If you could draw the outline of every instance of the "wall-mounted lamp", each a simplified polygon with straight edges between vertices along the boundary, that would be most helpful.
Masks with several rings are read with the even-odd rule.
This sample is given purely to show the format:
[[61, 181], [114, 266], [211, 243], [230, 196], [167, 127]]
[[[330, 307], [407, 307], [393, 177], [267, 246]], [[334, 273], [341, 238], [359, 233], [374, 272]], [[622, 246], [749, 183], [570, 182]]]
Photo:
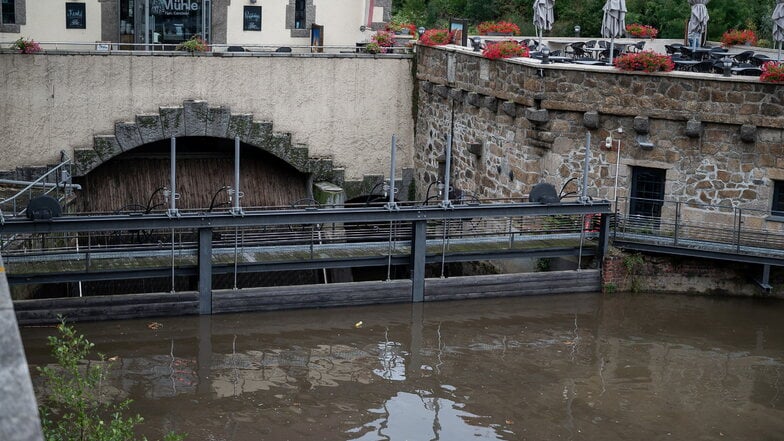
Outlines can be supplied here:
[[422, 26], [420, 26], [417, 30], [419, 35], [421, 36], [426, 30], [426, 28]]
[[[606, 138], [605, 143], [605, 148], [609, 150], [613, 149], [613, 143], [614, 139], [613, 139], [612, 135], [611, 135]], [[624, 128], [620, 127], [616, 130], [618, 134], [622, 134], [623, 133], [623, 129]], [[617, 140], [618, 144], [618, 149], [620, 149], [620, 139]]]
[[577, 38], [581, 37], [580, 36], [581, 27], [579, 25], [575, 25], [574, 28], [575, 37]]
[[364, 32], [368, 29], [367, 28], [365, 25], [361, 25], [359, 29], [361, 33], [362, 32]]
[[482, 43], [481, 37], [477, 36], [475, 36], [470, 39], [474, 52], [480, 52]]
[[542, 59], [541, 64], [550, 64], [550, 58], [549, 60], [550, 55], [550, 51], [548, 47], [544, 46], [541, 50]]
[[726, 77], [730, 77], [731, 75], [732, 62], [730, 58], [728, 57], [724, 57], [722, 61], [723, 72], [723, 76]]

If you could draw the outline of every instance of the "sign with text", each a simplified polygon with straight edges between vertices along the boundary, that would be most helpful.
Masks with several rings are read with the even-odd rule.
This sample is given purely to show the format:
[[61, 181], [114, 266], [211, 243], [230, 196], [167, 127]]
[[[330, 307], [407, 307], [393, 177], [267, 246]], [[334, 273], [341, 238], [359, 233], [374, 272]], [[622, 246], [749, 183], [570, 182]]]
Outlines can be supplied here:
[[261, 6], [244, 6], [243, 23], [243, 31], [261, 31]]
[[86, 29], [86, 20], [85, 3], [66, 2], [65, 4], [66, 24], [66, 29]]

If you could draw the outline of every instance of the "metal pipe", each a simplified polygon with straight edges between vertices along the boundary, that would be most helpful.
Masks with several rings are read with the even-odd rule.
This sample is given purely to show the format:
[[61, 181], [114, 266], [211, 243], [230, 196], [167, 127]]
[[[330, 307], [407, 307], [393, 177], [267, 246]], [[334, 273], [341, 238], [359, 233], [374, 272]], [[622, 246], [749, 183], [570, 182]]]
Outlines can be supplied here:
[[49, 188], [64, 187], [73, 189], [77, 190], [81, 190], [81, 185], [77, 184], [57, 183], [46, 183], [30, 181], [25, 181], [5, 179], [0, 179], [0, 184], [17, 185], [40, 185], [45, 188]]
[[241, 214], [240, 201], [240, 194], [241, 196], [240, 187], [240, 137], [235, 135], [235, 143], [234, 166], [234, 195], [233, 214]]
[[621, 150], [620, 151], [621, 145], [621, 140], [618, 138], [617, 156], [616, 161], [616, 171], [614, 189], [614, 196], [613, 200], [616, 206], [617, 206], [618, 197], [617, 193], [618, 189], [619, 173], [620, 162]]
[[444, 182], [445, 186], [444, 191], [442, 205], [445, 208], [451, 205], [449, 198], [450, 185], [451, 163], [452, 141], [452, 135], [450, 132], [447, 136], [447, 141], [445, 149], [445, 171]]
[[588, 200], [587, 192], [588, 182], [588, 177], [590, 162], [590, 151], [591, 133], [587, 131], [586, 138], [585, 153], [585, 157], [583, 173], [583, 185], [582, 189], [581, 202], [586, 203]]
[[177, 211], [176, 206], [176, 138], [172, 135], [170, 142], [170, 188], [169, 215], [175, 215]]
[[396, 156], [396, 136], [394, 133], [392, 136], [391, 153], [390, 178], [389, 187], [390, 185], [389, 198], [389, 207], [394, 207], [395, 203], [395, 178]]

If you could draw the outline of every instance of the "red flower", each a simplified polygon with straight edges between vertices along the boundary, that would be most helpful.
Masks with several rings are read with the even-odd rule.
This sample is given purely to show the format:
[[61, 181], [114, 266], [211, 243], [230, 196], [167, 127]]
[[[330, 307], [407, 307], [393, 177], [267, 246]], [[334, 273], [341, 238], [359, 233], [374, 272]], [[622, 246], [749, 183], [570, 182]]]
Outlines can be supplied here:
[[762, 73], [760, 76], [760, 80], [764, 82], [779, 83], [784, 83], [784, 64], [774, 62], [770, 61], [771, 62], [764, 63], [762, 67]]
[[525, 57], [529, 56], [529, 51], [528, 47], [524, 46], [513, 40], [508, 41], [492, 42], [488, 42], [482, 53], [484, 57], [494, 60], [502, 58], [521, 57]]
[[674, 70], [675, 66], [670, 56], [664, 55], [649, 50], [644, 52], [626, 54], [619, 56], [613, 60], [613, 64], [616, 68], [627, 71], [663, 72], [668, 72]]
[[658, 34], [658, 30], [651, 26], [634, 23], [626, 26], [626, 30], [628, 34], [634, 37], [643, 38], [656, 38]]
[[752, 45], [756, 45], [757, 41], [757, 37], [753, 30], [739, 30], [731, 29], [723, 34], [721, 40], [723, 45], [726, 46], [739, 45], [747, 43], [747, 42]]
[[520, 35], [520, 30], [519, 26], [513, 23], [503, 21], [495, 22], [489, 21], [481, 23], [477, 26], [477, 30], [480, 35], [487, 35], [490, 33], [508, 33], [514, 35]]
[[432, 46], [445, 45], [451, 43], [452, 39], [452, 33], [446, 29], [429, 29], [424, 32], [419, 38], [419, 42], [425, 45]]

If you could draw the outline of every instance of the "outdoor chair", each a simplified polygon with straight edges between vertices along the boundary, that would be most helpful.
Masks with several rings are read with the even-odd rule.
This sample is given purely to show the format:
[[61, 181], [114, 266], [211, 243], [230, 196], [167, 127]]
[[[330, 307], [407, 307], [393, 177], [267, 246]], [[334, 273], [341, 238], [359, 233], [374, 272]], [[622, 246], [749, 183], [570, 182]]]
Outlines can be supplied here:
[[596, 47], [597, 43], [597, 40], [590, 40], [586, 42], [584, 46], [587, 47]]
[[750, 63], [750, 58], [754, 55], [754, 51], [750, 50], [749, 50], [741, 52], [733, 57], [736, 62], [740, 63]]
[[681, 53], [681, 48], [682, 50], [683, 45], [679, 44], [675, 44], [671, 45], [665, 45], [665, 49], [667, 53], [667, 54], [672, 55], [677, 53]]
[[767, 62], [771, 61], [772, 59], [766, 55], [762, 54], [755, 54], [749, 60], [751, 64], [757, 67], [760, 67]]
[[[634, 44], [628, 46], [627, 51], [629, 52], [633, 52], [637, 53], [643, 51], [645, 46], [645, 40], [642, 40]], [[670, 54], [669, 50], [667, 54]]]
[[701, 61], [693, 66], [692, 71], [696, 72], [707, 73], [711, 73], [713, 70], [714, 62], [716, 61], [712, 60], [703, 60], [705, 61]]
[[608, 48], [610, 45], [610, 43], [604, 40], [601, 40], [597, 42], [598, 47], [604, 48]]

